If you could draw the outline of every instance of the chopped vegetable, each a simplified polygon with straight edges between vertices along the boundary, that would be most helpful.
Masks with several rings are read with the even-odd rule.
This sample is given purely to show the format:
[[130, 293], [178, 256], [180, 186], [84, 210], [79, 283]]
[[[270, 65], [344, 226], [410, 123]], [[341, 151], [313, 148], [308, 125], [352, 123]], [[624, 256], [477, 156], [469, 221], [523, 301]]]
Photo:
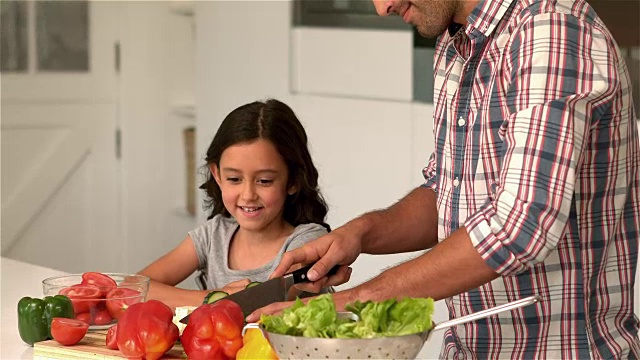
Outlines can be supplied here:
[[380, 302], [367, 301], [363, 303], [358, 301], [347, 305], [346, 309], [358, 315], [359, 321], [339, 318], [335, 309], [331, 294], [323, 294], [309, 301], [307, 306], [298, 298], [294, 305], [284, 310], [282, 315], [262, 315], [261, 320], [266, 330], [271, 332], [296, 336], [330, 338], [366, 338], [398, 336], [422, 332], [432, 327], [432, 316], [434, 309], [433, 298], [405, 298], [400, 300], [392, 299]]
[[215, 302], [229, 295], [227, 292], [221, 291], [216, 290], [209, 293], [204, 299], [203, 304], [210, 304]]
[[180, 320], [182, 319], [193, 312], [197, 307], [193, 306], [181, 306], [175, 308], [175, 314], [173, 317], [172, 322], [178, 327], [179, 331], [179, 335], [182, 335], [183, 331], [186, 326], [186, 324], [181, 323]]
[[247, 285], [245, 288], [249, 288], [260, 284], [262, 282], [256, 281], [252, 281], [254, 282], [251, 282], [248, 284]]
[[82, 321], [74, 319], [61, 317], [53, 317], [51, 324], [51, 332], [53, 339], [62, 345], [67, 346], [71, 346], [76, 344], [81, 341], [88, 331], [89, 325]]
[[119, 350], [117, 343], [117, 324], [113, 325], [108, 329], [106, 337], [105, 342], [106, 347], [113, 350]]

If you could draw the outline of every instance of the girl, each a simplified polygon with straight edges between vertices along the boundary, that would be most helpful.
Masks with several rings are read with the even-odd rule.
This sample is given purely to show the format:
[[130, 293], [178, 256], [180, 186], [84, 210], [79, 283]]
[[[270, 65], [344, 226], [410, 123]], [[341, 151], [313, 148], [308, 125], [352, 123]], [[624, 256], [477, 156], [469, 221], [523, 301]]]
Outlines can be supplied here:
[[[152, 278], [147, 298], [160, 300], [173, 308], [188, 305], [200, 305], [207, 294], [214, 290], [224, 291], [230, 294], [242, 290], [252, 281], [265, 281], [276, 267], [285, 251], [298, 247], [327, 233], [329, 227], [324, 221], [328, 208], [318, 188], [318, 174], [307, 147], [307, 137], [304, 129], [292, 110], [284, 103], [273, 99], [265, 102], [254, 102], [235, 109], [223, 121], [210, 145], [206, 155], [208, 169], [205, 182], [200, 188], [205, 190], [209, 198], [206, 204], [212, 209], [208, 221], [190, 232], [180, 245], [139, 272]], [[188, 290], [175, 287], [196, 270], [200, 270], [201, 287], [207, 290]]]

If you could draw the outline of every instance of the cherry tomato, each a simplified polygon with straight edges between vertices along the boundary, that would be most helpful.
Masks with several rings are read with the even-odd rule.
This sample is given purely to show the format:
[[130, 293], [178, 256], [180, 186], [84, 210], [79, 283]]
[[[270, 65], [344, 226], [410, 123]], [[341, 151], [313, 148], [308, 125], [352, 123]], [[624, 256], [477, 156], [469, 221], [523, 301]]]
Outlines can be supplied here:
[[75, 345], [84, 337], [88, 330], [89, 325], [85, 322], [74, 319], [62, 318], [56, 317], [52, 319], [51, 328], [51, 334], [54, 339], [61, 344], [66, 346]]
[[101, 298], [101, 292], [99, 288], [91, 285], [76, 284], [61, 290], [58, 294], [68, 296], [72, 302], [75, 314], [79, 314], [84, 312], [88, 312], [97, 305]]
[[104, 309], [98, 310], [95, 314], [93, 318], [93, 324], [98, 325], [105, 325], [110, 324], [113, 320], [113, 318], [108, 310], [106, 308]]
[[119, 350], [117, 343], [117, 336], [116, 338], [117, 330], [117, 324], [110, 327], [107, 332], [106, 339], [106, 347], [110, 349], [117, 350]]
[[85, 272], [82, 276], [82, 285], [91, 285], [95, 286], [99, 288], [101, 292], [101, 296], [103, 297], [112, 289], [117, 288], [117, 283], [113, 279], [106, 275], [98, 272]]
[[84, 312], [75, 315], [75, 319], [86, 323], [89, 325], [91, 325], [93, 324], [92, 319], [90, 312]]
[[140, 292], [136, 290], [127, 288], [116, 288], [108, 292], [106, 296], [106, 304], [107, 308], [111, 315], [115, 319], [119, 319], [128, 307], [131, 305], [142, 301], [142, 297]]

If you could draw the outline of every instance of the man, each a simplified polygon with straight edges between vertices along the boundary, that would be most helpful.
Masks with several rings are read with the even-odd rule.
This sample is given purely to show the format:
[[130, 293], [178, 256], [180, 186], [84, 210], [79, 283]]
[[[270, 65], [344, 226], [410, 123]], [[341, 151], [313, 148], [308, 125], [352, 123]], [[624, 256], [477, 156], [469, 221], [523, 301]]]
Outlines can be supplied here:
[[[379, 276], [352, 289], [333, 294], [338, 309], [351, 301], [380, 300], [403, 296], [445, 298], [452, 318], [532, 295], [541, 296], [541, 303], [468, 324], [453, 327], [446, 332], [441, 358], [540, 358], [544, 359], [639, 358], [638, 322], [633, 309], [640, 223], [640, 148], [626, 66], [610, 33], [586, 1], [542, 0], [374, 0], [379, 15], [398, 14], [426, 37], [441, 36], [436, 47], [435, 64], [434, 121], [435, 151], [423, 173], [427, 182], [387, 209], [368, 213], [305, 246], [286, 254], [273, 276], [283, 275], [293, 264], [319, 262], [307, 273], [316, 288], [348, 281], [351, 265], [360, 253], [383, 254], [433, 248], [424, 255], [382, 272]], [[255, 320], [258, 313], [275, 313], [290, 304], [276, 303], [257, 311], [247, 320]], [[336, 264], [343, 265], [335, 276], [323, 277]]]

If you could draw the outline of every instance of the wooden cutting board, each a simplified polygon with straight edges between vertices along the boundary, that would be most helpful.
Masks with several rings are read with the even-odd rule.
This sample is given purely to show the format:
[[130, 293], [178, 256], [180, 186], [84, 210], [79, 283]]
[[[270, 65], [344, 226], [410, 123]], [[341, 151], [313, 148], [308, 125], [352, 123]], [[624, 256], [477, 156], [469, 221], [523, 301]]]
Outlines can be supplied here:
[[[101, 359], [126, 359], [119, 350], [111, 350], [106, 347], [106, 330], [88, 332], [83, 339], [78, 344], [71, 346], [65, 346], [60, 344], [54, 340], [50, 340], [39, 342], [34, 344], [34, 359]], [[184, 354], [182, 344], [177, 343], [169, 352], [165, 353], [162, 359], [178, 359], [183, 360], [187, 358]]]

